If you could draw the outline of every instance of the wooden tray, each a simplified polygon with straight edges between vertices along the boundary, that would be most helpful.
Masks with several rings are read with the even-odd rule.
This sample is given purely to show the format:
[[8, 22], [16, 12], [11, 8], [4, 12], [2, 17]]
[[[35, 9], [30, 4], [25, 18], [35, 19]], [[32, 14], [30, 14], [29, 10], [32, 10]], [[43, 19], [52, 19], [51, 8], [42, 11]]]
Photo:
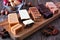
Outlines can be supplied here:
[[60, 12], [58, 13], [54, 15], [52, 15], [54, 16], [48, 19], [43, 19], [45, 18], [40, 19], [40, 22], [35, 22], [35, 24], [29, 28], [26, 28], [21, 32], [17, 35], [14, 35], [10, 32], [8, 24], [8, 21], [6, 19], [5, 21], [0, 23], [0, 26], [2, 26], [8, 31], [11, 36], [12, 39], [15, 40], [22, 40], [28, 36], [35, 32], [46, 25], [54, 20], [60, 16]]

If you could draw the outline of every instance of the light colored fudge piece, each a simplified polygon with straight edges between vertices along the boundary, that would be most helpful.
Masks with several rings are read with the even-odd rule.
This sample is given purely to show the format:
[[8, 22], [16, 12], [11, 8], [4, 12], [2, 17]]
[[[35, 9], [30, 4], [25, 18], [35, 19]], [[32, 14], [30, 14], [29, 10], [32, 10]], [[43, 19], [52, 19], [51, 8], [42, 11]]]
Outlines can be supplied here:
[[35, 22], [31, 19], [23, 21], [24, 26], [25, 25], [28, 25], [33, 23]]
[[8, 15], [8, 22], [10, 27], [11, 27], [16, 24], [19, 23], [18, 18], [16, 13], [12, 13]]
[[26, 9], [22, 9], [24, 10], [19, 10], [19, 13], [21, 20], [26, 19], [30, 19], [30, 17]]
[[23, 29], [23, 28], [22, 24], [18, 24], [14, 25], [11, 29], [11, 32], [15, 35], [16, 35], [22, 31]]

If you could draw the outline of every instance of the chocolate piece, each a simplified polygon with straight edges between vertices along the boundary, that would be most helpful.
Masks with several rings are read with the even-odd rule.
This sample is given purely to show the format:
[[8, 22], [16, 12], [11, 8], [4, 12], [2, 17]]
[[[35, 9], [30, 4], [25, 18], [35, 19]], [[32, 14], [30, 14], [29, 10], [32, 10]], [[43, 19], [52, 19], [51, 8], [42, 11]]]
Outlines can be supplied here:
[[11, 32], [15, 35], [16, 35], [23, 30], [23, 28], [21, 24], [17, 24], [15, 25], [11, 28]]
[[25, 26], [31, 24], [35, 22], [30, 18], [30, 17], [26, 9], [22, 9], [24, 10], [19, 10], [19, 14], [21, 19], [23, 22], [23, 23]]
[[42, 4], [39, 4], [38, 7], [37, 7], [40, 12], [44, 17], [45, 18], [49, 18], [53, 16], [53, 13], [47, 8]]
[[26, 9], [22, 9], [24, 10], [19, 10], [19, 14], [21, 18], [21, 20], [25, 20], [30, 19], [30, 17]]
[[8, 15], [8, 22], [10, 27], [12, 27], [14, 25], [19, 23], [18, 18], [16, 13], [12, 13]]
[[34, 23], [35, 22], [31, 19], [23, 21], [24, 25], [29, 25]]
[[32, 16], [35, 22], [36, 21], [40, 21], [41, 15], [36, 7], [30, 7], [29, 10], [29, 12]]
[[44, 34], [46, 36], [53, 35], [57, 35], [59, 32], [60, 31], [53, 26], [51, 25], [47, 25], [49, 26], [44, 27], [41, 32], [43, 33], [41, 34]]
[[50, 11], [54, 14], [58, 12], [58, 9], [56, 5], [52, 2], [46, 2], [46, 7], [50, 9]]

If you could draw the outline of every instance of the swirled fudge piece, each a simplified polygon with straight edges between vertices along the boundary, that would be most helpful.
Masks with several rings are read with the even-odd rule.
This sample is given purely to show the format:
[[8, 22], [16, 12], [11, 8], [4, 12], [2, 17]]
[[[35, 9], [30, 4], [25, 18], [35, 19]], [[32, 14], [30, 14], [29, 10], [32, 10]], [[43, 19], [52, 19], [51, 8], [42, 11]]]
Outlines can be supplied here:
[[52, 2], [46, 2], [46, 7], [50, 9], [50, 11], [54, 14], [58, 12], [58, 9], [56, 5]]
[[41, 4], [40, 3], [37, 7], [40, 12], [44, 17], [45, 18], [49, 18], [53, 16], [53, 14], [48, 8], [47, 9], [45, 5]]
[[41, 15], [37, 8], [35, 7], [30, 7], [29, 10], [29, 12], [32, 16], [35, 22], [36, 21], [40, 21]]

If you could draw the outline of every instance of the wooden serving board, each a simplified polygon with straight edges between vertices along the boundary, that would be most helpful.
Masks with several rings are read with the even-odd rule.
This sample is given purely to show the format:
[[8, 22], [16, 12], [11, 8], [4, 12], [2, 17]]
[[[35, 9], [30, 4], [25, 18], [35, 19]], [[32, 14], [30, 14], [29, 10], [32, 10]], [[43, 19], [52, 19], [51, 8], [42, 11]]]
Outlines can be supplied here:
[[[8, 24], [8, 20], [6, 20], [2, 22], [0, 22], [0, 26], [4, 26], [2, 27], [4, 28], [8, 31], [10, 35], [13, 40], [22, 40], [28, 36], [35, 32], [46, 25], [59, 17], [60, 17], [60, 9], [59, 12], [54, 15], [52, 15], [54, 16], [48, 19], [44, 19], [43, 16], [40, 20], [40, 22], [36, 22], [33, 24], [34, 25], [29, 28], [25, 28], [22, 32], [18, 33], [18, 35], [13, 35], [10, 31]], [[56, 4], [57, 5], [60, 3]]]
[[34, 25], [29, 28], [25, 28], [22, 32], [18, 33], [18, 35], [14, 35], [10, 32], [8, 24], [8, 21], [7, 20], [3, 22], [0, 23], [0, 26], [2, 26], [8, 31], [11, 36], [12, 39], [15, 40], [22, 40], [28, 36], [35, 32], [46, 25], [54, 20], [59, 17], [60, 17], [60, 12], [56, 13], [58, 14], [52, 15], [54, 16], [48, 19], [44, 19], [43, 16], [40, 20], [40, 22], [36, 22], [33, 24]]

